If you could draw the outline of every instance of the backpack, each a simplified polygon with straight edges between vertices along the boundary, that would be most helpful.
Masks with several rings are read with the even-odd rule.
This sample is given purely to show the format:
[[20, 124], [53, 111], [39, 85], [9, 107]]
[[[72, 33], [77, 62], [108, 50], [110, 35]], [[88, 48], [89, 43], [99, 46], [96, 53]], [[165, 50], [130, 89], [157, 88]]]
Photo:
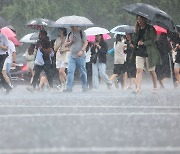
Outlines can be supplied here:
[[[80, 36], [82, 40], [83, 38], [82, 30], [78, 31], [80, 32]], [[72, 32], [71, 31], [68, 35], [68, 40], [70, 36]]]

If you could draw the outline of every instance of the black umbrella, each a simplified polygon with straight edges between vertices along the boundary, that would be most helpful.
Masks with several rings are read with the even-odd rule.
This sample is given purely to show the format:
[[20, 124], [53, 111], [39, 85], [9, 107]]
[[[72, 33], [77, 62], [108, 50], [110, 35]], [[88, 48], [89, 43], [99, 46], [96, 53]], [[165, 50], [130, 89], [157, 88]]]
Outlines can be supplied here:
[[175, 31], [175, 29], [176, 29], [172, 19], [167, 13], [163, 11], [158, 8], [148, 4], [140, 3], [134, 3], [136, 4], [132, 4], [124, 7], [122, 8], [130, 13], [130, 14], [143, 16], [144, 17], [148, 19], [148, 23], [152, 25], [157, 25], [162, 27], [170, 31]]
[[12, 25], [2, 17], [0, 17], [0, 28], [8, 26]]
[[32, 20], [31, 20], [25, 25], [28, 27], [32, 28], [33, 29], [40, 30], [45, 28], [46, 27], [52, 27], [50, 26], [54, 25], [54, 21], [47, 19], [41, 18], [37, 18]]

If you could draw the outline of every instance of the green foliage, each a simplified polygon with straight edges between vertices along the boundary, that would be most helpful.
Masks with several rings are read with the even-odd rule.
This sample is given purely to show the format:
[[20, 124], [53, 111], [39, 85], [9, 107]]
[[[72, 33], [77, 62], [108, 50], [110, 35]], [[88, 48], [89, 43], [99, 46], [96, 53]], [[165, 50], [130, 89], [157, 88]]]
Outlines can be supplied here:
[[120, 24], [128, 24], [132, 25], [136, 22], [134, 16], [130, 15], [121, 8], [126, 5], [133, 3], [141, 2], [146, 3], [157, 6], [161, 9], [165, 11], [174, 18], [175, 23], [180, 23], [179, 15], [180, 13], [179, 7], [180, 7], [180, 0], [160, 0], [156, 1], [148, 0], [130, 0], [126, 1], [122, 0], [12, 0], [14, 1], [9, 1], [9, 5], [4, 5], [0, 12], [0, 16], [2, 16], [6, 19], [10, 21], [17, 31], [17, 35], [21, 37], [32, 30], [25, 28], [25, 24], [30, 20], [34, 18], [39, 18], [39, 17], [51, 19], [55, 21], [59, 18], [63, 16], [70, 15], [79, 15], [84, 16], [88, 18], [94, 22], [98, 26], [104, 27], [110, 29]]

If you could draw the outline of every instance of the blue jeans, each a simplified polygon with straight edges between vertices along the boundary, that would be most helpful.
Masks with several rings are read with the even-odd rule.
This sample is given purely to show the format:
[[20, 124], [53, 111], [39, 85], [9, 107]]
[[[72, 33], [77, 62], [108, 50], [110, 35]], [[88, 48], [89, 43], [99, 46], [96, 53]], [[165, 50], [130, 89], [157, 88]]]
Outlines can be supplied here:
[[71, 56], [69, 56], [68, 67], [67, 83], [67, 90], [72, 90], [74, 81], [74, 75], [76, 67], [77, 66], [80, 72], [80, 75], [82, 87], [83, 90], [87, 90], [87, 75], [85, 63], [85, 54], [84, 56], [76, 58], [74, 58]]
[[112, 84], [110, 80], [109, 79], [108, 75], [106, 73], [106, 65], [105, 63], [101, 63], [97, 62], [94, 64], [93, 62], [92, 66], [93, 78], [93, 88], [95, 89], [99, 89], [99, 75], [106, 83], [107, 84]]

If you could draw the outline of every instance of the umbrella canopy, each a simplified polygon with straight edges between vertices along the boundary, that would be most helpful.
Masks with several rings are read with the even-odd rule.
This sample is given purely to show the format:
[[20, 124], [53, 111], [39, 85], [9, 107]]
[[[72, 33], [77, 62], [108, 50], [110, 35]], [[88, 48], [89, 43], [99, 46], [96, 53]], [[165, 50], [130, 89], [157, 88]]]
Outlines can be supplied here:
[[180, 25], [176, 25], [178, 33], [179, 31], [180, 33]]
[[31, 33], [26, 35], [20, 39], [20, 42], [25, 43], [29, 43], [34, 44], [38, 41], [36, 40], [32, 40], [30, 39], [34, 33]]
[[87, 36], [96, 35], [102, 34], [106, 34], [110, 33], [107, 29], [99, 27], [92, 27], [87, 29], [83, 32], [85, 32]]
[[88, 19], [86, 17], [78, 16], [72, 15], [74, 16], [65, 16], [58, 19], [55, 23], [56, 26], [59, 27], [64, 27], [66, 28], [68, 26], [93, 26], [94, 24]]
[[11, 38], [7, 38], [12, 41], [16, 47], [22, 46], [21, 45], [21, 44], [16, 37], [9, 37]]
[[0, 28], [8, 26], [12, 25], [2, 17], [0, 17]]
[[171, 16], [170, 16], [165, 12], [156, 7], [154, 7], [154, 6], [142, 3], [134, 3], [136, 4], [132, 4], [124, 7], [122, 8], [130, 13], [130, 14], [143, 16], [144, 17], [148, 19], [148, 23], [152, 25], [157, 25], [162, 27], [166, 29], [171, 31], [175, 31], [175, 27], [172, 19]]
[[[90, 42], [94, 42], [95, 40], [95, 36], [94, 35], [90, 35], [89, 37], [88, 35], [88, 41]], [[104, 40], [108, 40], [112, 38], [111, 37], [109, 34], [103, 34], [103, 38]]]
[[154, 27], [157, 33], [157, 35], [161, 35], [161, 33], [167, 33], [167, 30], [159, 26], [155, 25], [154, 26]]
[[118, 26], [117, 26], [110, 30], [111, 33], [117, 34], [121, 34], [122, 35], [124, 33], [134, 33], [135, 29], [135, 27], [134, 26], [124, 25], [120, 25]]
[[7, 27], [3, 27], [2, 29], [1, 27], [1, 33], [5, 35], [9, 38], [11, 37], [15, 37], [16, 35], [11, 29]]
[[45, 28], [46, 27], [52, 27], [50, 26], [54, 25], [54, 21], [48, 19], [40, 18], [35, 18], [37, 19], [30, 20], [26, 25], [26, 26], [31, 28], [32, 29], [40, 30]]
[[[59, 36], [54, 34], [50, 31], [48, 31], [47, 33], [47, 37], [48, 36], [50, 40], [54, 40]], [[39, 32], [36, 32], [32, 34], [30, 38], [30, 40], [37, 41], [39, 36]], [[52, 34], [51, 35], [51, 33], [52, 33]], [[57, 34], [58, 34], [58, 33], [57, 32]]]

